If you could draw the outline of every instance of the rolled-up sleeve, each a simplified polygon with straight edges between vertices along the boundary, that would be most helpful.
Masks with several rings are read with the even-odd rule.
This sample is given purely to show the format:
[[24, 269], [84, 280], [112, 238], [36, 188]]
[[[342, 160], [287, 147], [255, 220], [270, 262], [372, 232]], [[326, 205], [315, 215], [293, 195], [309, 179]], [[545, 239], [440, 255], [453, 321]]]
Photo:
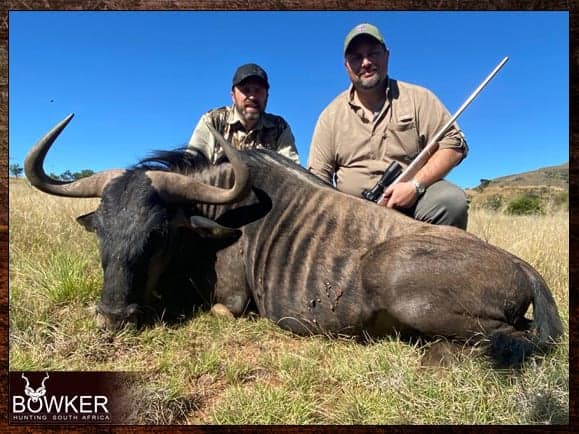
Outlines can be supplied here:
[[[425, 145], [430, 142], [430, 138], [434, 136], [450, 120], [451, 116], [449, 112], [438, 98], [431, 92], [427, 90], [425, 100], [423, 104], [418, 104], [418, 114], [420, 134], [425, 137]], [[457, 122], [454, 122], [448, 130], [438, 142], [438, 149], [453, 149], [462, 153], [462, 160], [468, 155], [468, 145], [465, 137]]]
[[335, 166], [335, 162], [336, 158], [334, 148], [335, 150], [330, 127], [329, 129], [327, 111], [323, 111], [318, 120], [315, 127], [311, 142], [307, 167], [309, 171], [329, 184], [334, 184]]

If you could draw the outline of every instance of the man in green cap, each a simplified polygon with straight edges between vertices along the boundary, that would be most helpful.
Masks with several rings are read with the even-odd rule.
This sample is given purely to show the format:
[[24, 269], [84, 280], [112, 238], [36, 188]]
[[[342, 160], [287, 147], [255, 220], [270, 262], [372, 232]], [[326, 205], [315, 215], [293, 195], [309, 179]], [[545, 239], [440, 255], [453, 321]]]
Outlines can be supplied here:
[[282, 117], [265, 112], [269, 91], [269, 83], [267, 73], [257, 64], [251, 63], [240, 66], [236, 71], [233, 77], [231, 94], [233, 105], [229, 107], [223, 107], [211, 110], [202, 116], [193, 132], [188, 146], [188, 150], [201, 152], [210, 162], [214, 163], [223, 155], [223, 151], [206, 124], [210, 124], [220, 133], [236, 148], [241, 150], [262, 148], [274, 150], [299, 164], [299, 159], [293, 134], [289, 125]]
[[[429, 89], [390, 78], [388, 74], [389, 51], [381, 33], [374, 25], [364, 23], [356, 26], [346, 36], [344, 44], [345, 67], [351, 81], [351, 86], [337, 97], [322, 111], [317, 122], [311, 142], [308, 167], [311, 172], [342, 191], [360, 197], [363, 191], [374, 186], [388, 165], [394, 160], [406, 168], [430, 140], [452, 117], [436, 96]], [[412, 180], [388, 187], [385, 191], [385, 206], [398, 209], [416, 219], [436, 224], [450, 225], [466, 229], [468, 205], [465, 194], [462, 189], [444, 180], [444, 176], [466, 156], [468, 148], [463, 134], [456, 122], [439, 141], [437, 149]]]

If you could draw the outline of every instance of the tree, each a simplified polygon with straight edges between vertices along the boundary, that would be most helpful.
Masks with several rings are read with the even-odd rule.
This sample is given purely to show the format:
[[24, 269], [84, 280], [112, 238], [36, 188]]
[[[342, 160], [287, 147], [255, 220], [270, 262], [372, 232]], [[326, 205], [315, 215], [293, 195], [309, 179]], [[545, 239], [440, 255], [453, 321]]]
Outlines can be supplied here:
[[23, 172], [23, 168], [17, 163], [16, 163], [9, 165], [9, 170], [12, 175], [17, 178], [21, 176]]
[[483, 188], [487, 187], [491, 182], [491, 180], [487, 179], [480, 179], [480, 187]]
[[[52, 172], [50, 172], [48, 176], [53, 179], [64, 181], [69, 181], [67, 182], [78, 180], [78, 179], [88, 177], [96, 173], [92, 170], [88, 169], [84, 169], [79, 172], [74, 172], [74, 173], [69, 170], [67, 170], [58, 175]], [[19, 170], [22, 172], [22, 169]], [[12, 166], [11, 171], [12, 173]]]
[[65, 170], [59, 177], [60, 179], [64, 181], [72, 181], [75, 179], [74, 176], [70, 170]]
[[84, 169], [79, 172], [77, 172], [73, 173], [73, 175], [74, 179], [78, 179], [91, 176], [92, 175], [95, 173], [93, 170], [88, 169]]

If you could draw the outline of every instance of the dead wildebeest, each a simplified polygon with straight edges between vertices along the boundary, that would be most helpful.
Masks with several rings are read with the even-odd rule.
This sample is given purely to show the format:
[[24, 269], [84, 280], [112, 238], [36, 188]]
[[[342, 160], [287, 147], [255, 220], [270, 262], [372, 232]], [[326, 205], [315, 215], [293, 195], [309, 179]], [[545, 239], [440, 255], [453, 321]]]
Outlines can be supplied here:
[[[50, 146], [72, 117], [68, 116], [35, 145], [25, 160], [26, 176], [35, 187], [50, 194], [74, 197], [102, 197], [98, 210], [77, 219], [81, 224], [98, 235], [105, 280], [97, 310], [110, 329], [138, 319], [157, 298], [167, 294], [165, 279], [184, 266], [198, 293], [240, 315], [251, 300], [259, 314], [294, 332], [381, 336], [400, 332], [402, 336], [443, 337], [453, 341], [485, 344], [500, 365], [517, 365], [535, 350], [546, 350], [563, 332], [555, 301], [541, 276], [528, 263], [459, 229], [422, 223], [373, 203], [341, 193], [283, 157], [268, 151], [236, 152], [214, 131], [229, 160], [210, 166], [203, 157], [185, 152], [166, 152], [125, 171], [105, 171], [70, 183], [50, 179], [44, 172], [43, 161]], [[532, 302], [533, 321], [524, 317]]]

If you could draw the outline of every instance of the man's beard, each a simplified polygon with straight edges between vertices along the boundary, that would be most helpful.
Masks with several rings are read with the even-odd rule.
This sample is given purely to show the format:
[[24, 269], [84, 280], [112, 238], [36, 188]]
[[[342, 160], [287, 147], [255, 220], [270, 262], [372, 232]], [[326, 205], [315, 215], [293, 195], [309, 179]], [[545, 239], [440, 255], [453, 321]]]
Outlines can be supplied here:
[[382, 84], [384, 80], [377, 74], [373, 76], [368, 78], [361, 78], [359, 79], [357, 84], [359, 88], [366, 90], [374, 89]]
[[241, 113], [243, 117], [247, 120], [259, 120], [262, 114], [262, 113], [261, 109], [259, 112], [248, 112], [244, 110], [242, 110]]
[[236, 104], [236, 109], [243, 119], [249, 121], [256, 121], [260, 119], [264, 111], [263, 108], [258, 108], [258, 111], [254, 112], [255, 111], [248, 112], [243, 104], [239, 105]]

